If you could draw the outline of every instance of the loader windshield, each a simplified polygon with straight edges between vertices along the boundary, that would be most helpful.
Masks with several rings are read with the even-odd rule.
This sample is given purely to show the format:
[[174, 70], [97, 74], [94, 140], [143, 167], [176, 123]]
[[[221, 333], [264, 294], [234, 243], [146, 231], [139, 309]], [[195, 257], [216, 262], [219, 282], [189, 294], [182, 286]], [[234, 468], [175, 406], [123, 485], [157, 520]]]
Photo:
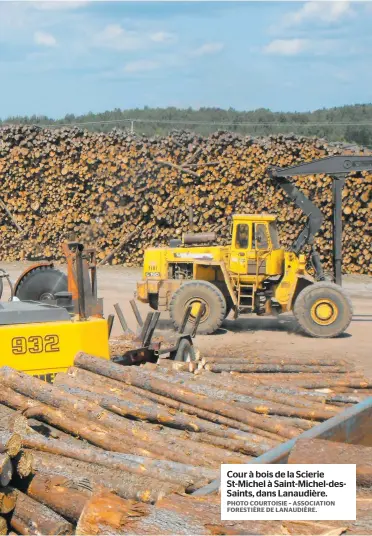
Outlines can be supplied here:
[[275, 249], [280, 249], [280, 245], [278, 233], [276, 225], [276, 222], [270, 222], [269, 225], [270, 236], [272, 244], [272, 248]]

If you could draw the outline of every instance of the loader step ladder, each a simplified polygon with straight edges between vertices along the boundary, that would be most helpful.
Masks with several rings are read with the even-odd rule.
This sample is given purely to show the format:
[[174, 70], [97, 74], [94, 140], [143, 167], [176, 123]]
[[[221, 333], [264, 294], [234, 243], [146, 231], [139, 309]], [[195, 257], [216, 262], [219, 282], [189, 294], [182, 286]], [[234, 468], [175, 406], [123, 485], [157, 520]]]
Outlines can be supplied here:
[[239, 275], [233, 277], [233, 281], [237, 297], [237, 304], [239, 312], [253, 311], [254, 307], [255, 296], [256, 286], [250, 283], [241, 283]]

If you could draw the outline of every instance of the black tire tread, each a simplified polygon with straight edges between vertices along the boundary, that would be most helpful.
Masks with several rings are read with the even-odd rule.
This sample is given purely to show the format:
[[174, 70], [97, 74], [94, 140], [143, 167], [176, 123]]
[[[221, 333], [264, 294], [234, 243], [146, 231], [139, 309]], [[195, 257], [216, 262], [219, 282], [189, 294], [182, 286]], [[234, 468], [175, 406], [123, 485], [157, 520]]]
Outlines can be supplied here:
[[[351, 300], [343, 290], [339, 286], [334, 283], [326, 281], [322, 281], [305, 287], [299, 294], [293, 307], [293, 313], [302, 330], [308, 335], [314, 338], [332, 338], [337, 337], [345, 331], [351, 322], [353, 314], [353, 308]], [[307, 326], [304, 319], [305, 319], [309, 308], [307, 304], [309, 295], [315, 290], [321, 288], [332, 291], [337, 291], [346, 302], [347, 306], [344, 310], [344, 314], [346, 314], [346, 318], [342, 325], [338, 330], [334, 331], [331, 335], [323, 334], [317, 334], [310, 330]]]
[[218, 316], [216, 320], [211, 327], [207, 329], [203, 329], [202, 324], [199, 324], [198, 333], [203, 334], [210, 334], [216, 331], [220, 327], [226, 316], [226, 301], [222, 293], [216, 286], [211, 283], [207, 281], [197, 280], [192, 280], [194, 281], [189, 281], [181, 285], [177, 291], [173, 293], [170, 302], [169, 306], [169, 310], [170, 316], [175, 328], [180, 327], [174, 319], [174, 313], [177, 306], [177, 300], [181, 292], [183, 292], [186, 287], [194, 286], [196, 290], [199, 287], [204, 287], [213, 292], [218, 299], [220, 306], [220, 310]]

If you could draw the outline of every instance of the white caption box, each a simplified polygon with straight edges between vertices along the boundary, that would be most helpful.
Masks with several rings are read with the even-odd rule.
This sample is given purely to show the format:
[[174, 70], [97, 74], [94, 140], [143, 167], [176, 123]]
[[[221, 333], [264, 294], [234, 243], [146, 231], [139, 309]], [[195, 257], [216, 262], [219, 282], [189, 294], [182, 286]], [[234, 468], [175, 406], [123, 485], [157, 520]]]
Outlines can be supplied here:
[[356, 520], [356, 464], [351, 464], [230, 464], [221, 466], [221, 520]]

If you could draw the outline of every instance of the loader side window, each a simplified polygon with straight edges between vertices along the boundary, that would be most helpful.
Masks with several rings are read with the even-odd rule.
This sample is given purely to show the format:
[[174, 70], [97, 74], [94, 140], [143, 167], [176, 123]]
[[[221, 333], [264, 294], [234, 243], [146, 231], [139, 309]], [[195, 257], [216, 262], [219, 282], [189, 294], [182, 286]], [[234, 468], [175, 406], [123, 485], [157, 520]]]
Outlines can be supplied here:
[[276, 224], [275, 222], [270, 222], [269, 227], [271, 241], [273, 249], [279, 249], [280, 247], [280, 245], [278, 233], [277, 229]]
[[248, 224], [238, 224], [237, 226], [235, 244], [235, 248], [238, 249], [246, 249], [248, 248], [249, 240], [249, 228]]
[[265, 250], [269, 249], [269, 243], [267, 234], [266, 225], [264, 224], [255, 224], [254, 241], [253, 245], [255, 250], [256, 249], [261, 249]]

